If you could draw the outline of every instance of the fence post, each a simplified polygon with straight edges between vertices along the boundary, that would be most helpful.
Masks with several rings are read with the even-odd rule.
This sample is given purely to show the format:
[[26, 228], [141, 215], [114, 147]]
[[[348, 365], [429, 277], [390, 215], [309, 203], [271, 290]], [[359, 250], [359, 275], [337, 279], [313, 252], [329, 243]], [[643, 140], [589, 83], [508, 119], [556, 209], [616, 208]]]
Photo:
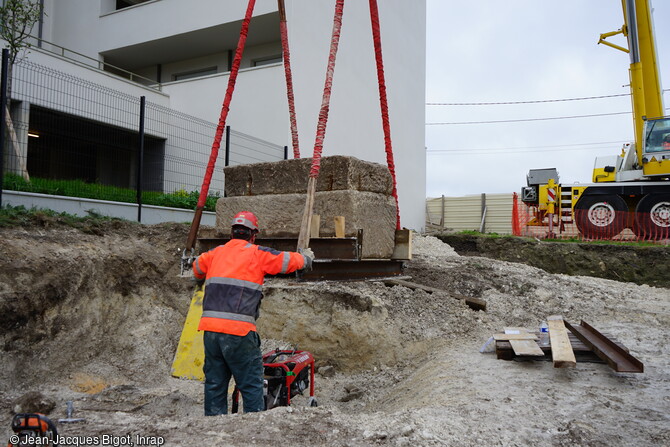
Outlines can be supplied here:
[[7, 100], [8, 67], [9, 54], [9, 50], [5, 48], [2, 51], [2, 57], [1, 68], [2, 70], [0, 82], [0, 210], [2, 207], [2, 193], [4, 185], [4, 159], [5, 137], [6, 120]]
[[486, 232], [485, 231], [486, 225], [486, 213], [487, 209], [486, 204], [486, 194], [482, 192], [481, 197], [481, 220], [479, 232], [482, 233]]
[[444, 231], [445, 227], [445, 197], [443, 194], [441, 197], [441, 218], [440, 223], [442, 231]]
[[143, 169], [144, 141], [145, 109], [146, 100], [145, 96], [140, 96], [140, 107], [139, 130], [139, 147], [137, 165], [138, 163], [137, 172], [137, 187], [136, 185], [137, 193], [138, 215], [137, 219], [141, 223], [142, 200], [142, 191]]
[[224, 166], [229, 166], [230, 158], [230, 138], [231, 130], [229, 125], [227, 125], [225, 131], [225, 151]]

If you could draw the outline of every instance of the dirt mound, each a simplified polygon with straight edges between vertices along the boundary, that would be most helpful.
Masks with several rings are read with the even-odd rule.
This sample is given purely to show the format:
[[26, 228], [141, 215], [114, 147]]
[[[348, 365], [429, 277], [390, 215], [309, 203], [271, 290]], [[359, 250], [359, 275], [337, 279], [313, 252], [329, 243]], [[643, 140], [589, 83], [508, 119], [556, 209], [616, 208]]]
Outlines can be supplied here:
[[[292, 408], [277, 408], [264, 413], [202, 418], [202, 383], [170, 378], [170, 366], [190, 299], [193, 284], [177, 277], [178, 250], [189, 228], [184, 225], [141, 226], [121, 221], [75, 226], [47, 219], [22, 228], [0, 228], [0, 311], [2, 362], [0, 375], [0, 435], [9, 436], [12, 402], [34, 390], [56, 403], [51, 418], [65, 417], [65, 401], [75, 400], [76, 417], [86, 417], [86, 423], [59, 427], [63, 436], [157, 436], [169, 445], [274, 445], [278, 442], [333, 446], [406, 445], [432, 446], [533, 445], [662, 445], [670, 443], [670, 355], [666, 340], [670, 323], [670, 295], [666, 289], [602, 279], [551, 274], [543, 269], [481, 257], [460, 256], [449, 246], [432, 237], [418, 237], [414, 245], [415, 256], [405, 271], [412, 281], [444, 290], [433, 294], [400, 286], [389, 287], [380, 282], [301, 283], [285, 279], [268, 280], [259, 323], [264, 350], [292, 346], [311, 351], [317, 360], [316, 392], [319, 408], [306, 408], [307, 397], [297, 396]], [[605, 364], [581, 363], [573, 370], [555, 370], [549, 362], [506, 362], [477, 351], [489, 336], [507, 326], [526, 326], [534, 330], [549, 314], [561, 314], [573, 323], [583, 319], [615, 336], [646, 364], [644, 375], [613, 373]], [[455, 294], [486, 299], [487, 311], [471, 311]]]
[[155, 369], [146, 371], [146, 365], [154, 363], [165, 365], [170, 359], [175, 347], [173, 335], [179, 331], [188, 306], [189, 282], [178, 278], [175, 236], [183, 234], [184, 226], [166, 225], [147, 227], [119, 222], [108, 222], [107, 228], [98, 227], [101, 235], [91, 234], [67, 226], [3, 229], [0, 307], [0, 324], [4, 329], [0, 343], [4, 351], [18, 354], [7, 358], [12, 367], [2, 369], [2, 382], [18, 387], [36, 380], [69, 380], [82, 391], [131, 379], [141, 382], [153, 380], [160, 373]]

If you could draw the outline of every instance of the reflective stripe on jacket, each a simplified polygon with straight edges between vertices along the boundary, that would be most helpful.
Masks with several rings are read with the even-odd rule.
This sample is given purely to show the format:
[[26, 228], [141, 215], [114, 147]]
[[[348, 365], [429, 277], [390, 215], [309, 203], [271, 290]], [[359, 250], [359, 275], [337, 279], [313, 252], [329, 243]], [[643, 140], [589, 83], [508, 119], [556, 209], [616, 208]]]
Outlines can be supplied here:
[[305, 259], [302, 255], [294, 252], [281, 252], [273, 249], [252, 244], [247, 241], [239, 239], [233, 239], [224, 245], [215, 248], [199, 256], [193, 265], [194, 275], [200, 279], [206, 278], [203, 312], [198, 329], [208, 331], [244, 336], [250, 331], [255, 331], [262, 294], [262, 286], [266, 274], [290, 273], [304, 267]]

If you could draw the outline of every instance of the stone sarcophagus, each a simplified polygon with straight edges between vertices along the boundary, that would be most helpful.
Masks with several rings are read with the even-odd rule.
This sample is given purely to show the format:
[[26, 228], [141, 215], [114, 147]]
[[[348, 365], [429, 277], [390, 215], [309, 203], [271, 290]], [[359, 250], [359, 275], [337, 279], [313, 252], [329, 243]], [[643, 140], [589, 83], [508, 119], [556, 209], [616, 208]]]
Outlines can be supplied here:
[[[359, 229], [363, 229], [362, 257], [368, 259], [389, 259], [393, 253], [395, 240], [396, 208], [395, 201], [391, 195], [392, 179], [387, 167], [382, 165], [344, 156], [334, 156], [322, 158], [313, 212], [320, 216], [320, 237], [335, 237], [334, 218], [338, 216], [345, 216], [345, 236], [356, 236]], [[225, 178], [225, 197], [218, 200], [216, 208], [217, 230], [222, 233], [228, 233], [233, 216], [240, 211], [251, 211], [259, 218], [260, 237], [298, 237], [306, 199], [306, 191], [311, 158], [233, 166], [224, 168]]]

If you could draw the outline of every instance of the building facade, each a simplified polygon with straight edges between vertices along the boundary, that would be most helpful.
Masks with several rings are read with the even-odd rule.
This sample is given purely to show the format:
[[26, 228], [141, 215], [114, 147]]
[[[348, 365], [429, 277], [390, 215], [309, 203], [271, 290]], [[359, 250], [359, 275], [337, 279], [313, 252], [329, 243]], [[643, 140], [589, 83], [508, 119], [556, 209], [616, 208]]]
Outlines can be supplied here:
[[[143, 95], [151, 102], [211, 123], [218, 121], [241, 25], [247, 6], [245, 0], [68, 0], [44, 3], [44, 15], [38, 29], [32, 30], [38, 44], [27, 57], [31, 61], [133, 95]], [[392, 137], [397, 175], [401, 222], [404, 227], [422, 230], [425, 222], [425, 43], [426, 1], [383, 0], [378, 2]], [[340, 43], [334, 75], [330, 110], [323, 155], [348, 155], [369, 161], [386, 164], [377, 79], [368, 2], [352, 1], [345, 3]], [[257, 0], [242, 63], [227, 122], [233, 129], [280, 146], [291, 146], [289, 119], [276, 0]], [[285, 0], [301, 155], [310, 158], [313, 150], [318, 115], [321, 104], [332, 26], [335, 0]], [[170, 137], [148, 128], [146, 133], [169, 142]], [[105, 121], [104, 117], [85, 117]]]

